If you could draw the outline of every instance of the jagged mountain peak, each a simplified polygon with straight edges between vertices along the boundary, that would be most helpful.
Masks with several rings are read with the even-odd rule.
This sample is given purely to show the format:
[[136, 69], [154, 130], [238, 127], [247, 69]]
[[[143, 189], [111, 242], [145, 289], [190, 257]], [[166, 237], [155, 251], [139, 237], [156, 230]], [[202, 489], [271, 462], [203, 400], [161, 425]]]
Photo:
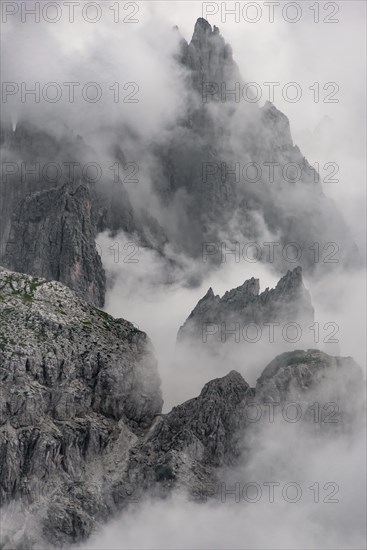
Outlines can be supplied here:
[[180, 57], [181, 61], [192, 73], [192, 77], [193, 87], [202, 94], [203, 83], [208, 83], [220, 86], [225, 83], [229, 88], [234, 82], [242, 82], [238, 68], [233, 59], [232, 49], [230, 45], [226, 43], [217, 26], [212, 27], [207, 20], [200, 18], [196, 22], [192, 38], [189, 44], [185, 41], [181, 41], [181, 53]]
[[[230, 301], [235, 297], [239, 298], [265, 295], [269, 292], [269, 288], [268, 288], [260, 294], [260, 280], [253, 277], [248, 279], [241, 285], [235, 288], [225, 292], [224, 296], [215, 295], [212, 287], [210, 287], [204, 297], [199, 301], [199, 303], [217, 298], [222, 303]], [[286, 274], [281, 278], [273, 290], [277, 290], [283, 293], [288, 290], [301, 288], [303, 285], [302, 268], [299, 266], [292, 270], [288, 270]]]
[[[202, 338], [203, 327], [212, 324], [219, 326], [223, 323], [238, 323], [245, 325], [249, 323], [290, 322], [313, 323], [314, 309], [312, 305], [310, 294], [303, 284], [302, 267], [298, 267], [289, 271], [280, 279], [275, 288], [267, 289], [260, 293], [260, 280], [253, 277], [247, 280], [240, 286], [226, 292], [222, 297], [214, 294], [211, 287], [205, 296], [200, 300], [178, 332], [178, 342], [194, 339], [198, 343]], [[215, 337], [220, 337], [219, 330]]]
[[197, 19], [194, 30], [194, 33], [199, 33], [203, 31], [206, 32], [211, 32], [212, 30], [212, 28], [209, 22], [204, 18], [201, 18], [201, 17]]
[[[314, 396], [311, 392], [321, 384], [327, 384], [329, 403], [342, 399], [343, 407], [348, 406], [342, 422], [354, 422], [361, 403], [362, 372], [351, 358], [333, 357], [317, 350], [297, 351], [279, 355], [266, 367], [253, 389], [236, 370], [206, 383], [198, 396], [176, 406], [169, 413], [161, 414], [162, 401], [157, 367], [147, 336], [127, 321], [114, 318], [82, 300], [72, 291], [60, 283], [12, 272], [0, 267], [0, 313], [2, 320], [0, 343], [0, 376], [3, 398], [0, 404], [1, 452], [3, 463], [0, 472], [0, 499], [3, 504], [18, 504], [20, 522], [13, 522], [5, 533], [5, 548], [44, 548], [69, 546], [86, 538], [103, 522], [133, 502], [124, 487], [134, 487], [134, 496], [167, 496], [181, 488], [193, 496], [210, 497], [208, 487], [213, 485], [224, 468], [238, 464], [243, 452], [243, 443], [251, 426], [245, 413], [247, 407], [272, 402], [284, 404], [296, 395], [302, 397], [306, 421], [313, 418]], [[286, 274], [284, 280], [300, 279], [300, 269]], [[31, 525], [36, 519], [40, 529], [32, 530]], [[334, 429], [334, 424], [325, 424], [328, 430]]]
[[215, 297], [212, 287], [210, 287], [205, 295], [202, 299], [203, 300], [209, 300], [215, 298]]
[[219, 393], [224, 397], [225, 395], [233, 392], [235, 388], [239, 389], [240, 388], [242, 392], [246, 392], [249, 388], [248, 384], [243, 377], [237, 370], [232, 370], [223, 377], [214, 379], [205, 384], [200, 394], [200, 397], [208, 396], [211, 392]]
[[192, 42], [199, 42], [205, 38], [209, 36], [216, 35], [216, 36], [220, 35], [219, 27], [214, 26], [213, 28], [207, 20], [203, 18], [198, 18], [195, 25], [192, 40]]
[[299, 266], [292, 270], [288, 270], [286, 274], [280, 279], [275, 288], [269, 291], [270, 293], [272, 292], [289, 300], [295, 299], [301, 296], [309, 296], [309, 294], [305, 287], [303, 281], [302, 270], [303, 269]]
[[260, 291], [260, 280], [253, 277], [250, 279], [246, 280], [243, 284], [236, 288], [226, 292], [222, 298], [223, 303], [224, 302], [232, 299], [233, 296], [240, 295], [244, 297], [258, 296]]
[[298, 266], [292, 270], [288, 270], [286, 274], [280, 279], [275, 288], [281, 289], [287, 287], [292, 287], [292, 288], [301, 286], [303, 283], [302, 270], [302, 266]]

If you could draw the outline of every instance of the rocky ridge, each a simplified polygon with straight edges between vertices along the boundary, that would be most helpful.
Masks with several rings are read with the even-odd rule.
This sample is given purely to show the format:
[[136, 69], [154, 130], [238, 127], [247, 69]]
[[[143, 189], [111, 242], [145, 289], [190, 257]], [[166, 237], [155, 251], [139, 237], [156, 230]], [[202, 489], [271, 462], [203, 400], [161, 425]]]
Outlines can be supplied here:
[[82, 300], [64, 285], [1, 269], [0, 274], [0, 314], [2, 322], [0, 340], [1, 407], [0, 416], [0, 490], [3, 530], [3, 549], [42, 548], [58, 547], [83, 540], [120, 510], [132, 504], [137, 505], [147, 497], [164, 497], [175, 491], [184, 491], [192, 498], [207, 499], [210, 489], [220, 478], [222, 470], [234, 467], [239, 459], [246, 460], [246, 435], [249, 425], [246, 407], [252, 403], [262, 404], [270, 400], [284, 402], [291, 396], [311, 407], [314, 402], [314, 391], [324, 382], [328, 388], [328, 396], [344, 404], [351, 393], [355, 398], [348, 411], [351, 423], [358, 416], [357, 397], [361, 391], [362, 372], [351, 358], [334, 358], [317, 350], [297, 351], [279, 356], [266, 367], [255, 388], [251, 388], [237, 371], [205, 384], [199, 396], [173, 408], [168, 414], [162, 414], [162, 401], [156, 365], [147, 336], [124, 319], [115, 319]]
[[[107, 457], [112, 446], [117, 454], [120, 446], [121, 455], [113, 457], [113, 462], [122, 460], [132, 442], [149, 428], [156, 414], [161, 411], [162, 401], [156, 362], [147, 336], [130, 323], [122, 319], [115, 319], [104, 312], [81, 300], [71, 291], [60, 283], [2, 270], [0, 272], [0, 315], [1, 319], [0, 350], [1, 403], [0, 414], [0, 459], [2, 465], [0, 479], [0, 497], [3, 506], [22, 498], [30, 501], [40, 515], [46, 514], [45, 527], [49, 540], [55, 543], [59, 537], [81, 537], [93, 528], [93, 507], [96, 503], [92, 496], [86, 509], [75, 500], [75, 483], [96, 478], [101, 485], [105, 467], [102, 458]], [[32, 531], [26, 521], [23, 526], [25, 537]]]
[[[179, 330], [177, 338], [178, 342], [188, 341], [192, 343], [202, 341], [203, 328], [209, 325], [220, 326], [223, 322], [228, 329], [236, 323], [240, 324], [241, 328], [252, 323], [262, 326], [266, 323], [277, 323], [298, 322], [303, 325], [313, 322], [314, 312], [310, 295], [303, 283], [301, 267], [297, 267], [292, 271], [288, 271], [285, 276], [281, 278], [274, 289], [266, 288], [261, 294], [259, 279], [252, 278], [246, 281], [241, 286], [226, 292], [222, 297], [215, 295], [211, 287], [195, 307], [183, 325]], [[209, 343], [220, 340], [221, 336], [220, 331], [216, 331]]]
[[[240, 239], [262, 242], [264, 234], [273, 236], [281, 246], [294, 242], [302, 252], [299, 262], [307, 272], [322, 271], [327, 267], [323, 261], [315, 261], [311, 246], [317, 241], [330, 262], [352, 265], [358, 262], [358, 253], [342, 216], [333, 203], [323, 193], [319, 177], [292, 139], [289, 121], [270, 101], [260, 108], [257, 104], [225, 96], [225, 102], [215, 92], [203, 99], [203, 83], [212, 84], [216, 91], [244, 85], [230, 47], [217, 29], [200, 17], [196, 23], [191, 41], [179, 40], [177, 62], [184, 73], [181, 84], [190, 98], [182, 104], [175, 120], [152, 144], [136, 143], [133, 128], [102, 128], [101, 132], [111, 144], [108, 165], [124, 165], [126, 158], [120, 146], [123, 134], [130, 150], [145, 151], [153, 161], [149, 169], [152, 187], [163, 212], [169, 210], [173, 216], [154, 215], [143, 205], [133, 200], [132, 195], [120, 182], [111, 181], [111, 170], [105, 170], [100, 185], [89, 185], [78, 169], [73, 180], [64, 172], [57, 182], [52, 184], [44, 178], [24, 182], [20, 174], [20, 164], [37, 165], [75, 163], [80, 167], [90, 160], [106, 163], [88, 144], [88, 136], [76, 136], [69, 128], [60, 139], [24, 121], [19, 121], [15, 129], [1, 127], [1, 144], [5, 161], [17, 163], [18, 171], [8, 176], [1, 186], [0, 262], [11, 269], [61, 281], [96, 305], [103, 305], [105, 291], [104, 274], [94, 243], [97, 231], [124, 231], [145, 246], [163, 253], [167, 242], [176, 255], [184, 254], [195, 259], [201, 259], [203, 243], [236, 242]], [[250, 163], [261, 168], [260, 179], [254, 181], [243, 168]], [[272, 266], [281, 272], [290, 265], [281, 254], [277, 254]], [[68, 186], [81, 185], [84, 190], [73, 193]], [[18, 237], [28, 233], [30, 238], [20, 245]], [[296, 167], [284, 176], [284, 167], [290, 164]], [[271, 179], [266, 166], [274, 164], [274, 173]], [[220, 261], [220, 254], [208, 258], [215, 264]], [[135, 161], [144, 168], [144, 154]]]
[[[179, 220], [181, 231], [174, 236], [176, 246], [195, 258], [201, 256], [203, 243], [227, 242], [229, 246], [241, 239], [259, 242], [270, 233], [279, 244], [295, 243], [301, 251], [300, 263], [307, 272], [323, 271], [324, 263], [315, 260], [310, 247], [323, 236], [323, 244], [338, 243], [339, 262], [354, 263], [358, 261], [358, 254], [347, 227], [335, 205], [324, 195], [318, 174], [293, 142], [288, 118], [268, 100], [261, 109], [257, 102], [247, 101], [243, 94], [246, 85], [233, 58], [231, 47], [226, 43], [217, 27], [213, 28], [206, 20], [198, 18], [191, 41], [181, 39], [179, 60], [188, 73], [188, 87], [192, 89], [191, 101], [175, 126], [154, 149], [161, 168], [155, 181], [155, 187], [165, 205], [174, 210], [180, 205]], [[287, 265], [282, 254], [277, 254], [274, 260], [262, 256], [263, 261], [272, 263], [281, 273]], [[209, 262], [218, 263], [221, 257], [217, 254], [210, 257]], [[256, 170], [248, 171], [247, 166], [255, 166]]]

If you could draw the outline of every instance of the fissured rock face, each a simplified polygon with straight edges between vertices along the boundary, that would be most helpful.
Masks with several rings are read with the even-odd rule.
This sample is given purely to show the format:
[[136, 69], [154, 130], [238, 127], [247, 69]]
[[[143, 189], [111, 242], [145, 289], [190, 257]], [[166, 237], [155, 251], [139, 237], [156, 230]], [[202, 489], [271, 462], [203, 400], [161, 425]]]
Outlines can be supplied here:
[[[61, 530], [67, 536], [79, 538], [84, 532], [83, 522], [69, 532], [67, 525], [73, 525], [73, 514], [82, 514], [87, 525], [92, 526], [91, 511], [79, 509], [76, 501], [67, 494], [79, 482], [91, 481], [101, 485], [105, 474], [103, 460], [108, 460], [110, 446], [116, 445], [116, 461], [122, 461], [132, 441], [146, 432], [156, 414], [161, 411], [162, 400], [156, 362], [147, 336], [127, 321], [114, 318], [82, 300], [62, 284], [1, 269], [0, 274], [0, 315], [1, 319], [0, 350], [1, 403], [0, 414], [0, 455], [1, 459], [0, 490], [2, 505], [29, 495], [33, 508], [47, 512], [52, 501], [54, 514], [48, 527]], [[57, 518], [61, 514], [65, 520], [56, 528]], [[92, 508], [96, 505], [95, 498], [89, 503]]]
[[[79, 298], [62, 284], [0, 269], [0, 377], [2, 386], [0, 416], [0, 490], [4, 549], [59, 547], [86, 539], [98, 526], [112, 518], [118, 511], [149, 496], [163, 497], [180, 488], [196, 499], [206, 499], [224, 468], [230, 469], [246, 458], [249, 423], [247, 406], [282, 403], [295, 396], [310, 410], [314, 402], [315, 389], [326, 382], [329, 400], [345, 399], [346, 394], [354, 396], [353, 405], [356, 409], [361, 386], [361, 371], [351, 358], [334, 358], [316, 350], [297, 351], [279, 356], [266, 367], [255, 388], [251, 388], [238, 372], [234, 371], [205, 385], [199, 396], [173, 408], [168, 414], [163, 414], [159, 375], [147, 336], [124, 319], [115, 319]], [[252, 298], [261, 296], [254, 279], [246, 287]], [[355, 422], [358, 413], [349, 405], [348, 422]]]
[[[205, 500], [220, 481], [220, 473], [225, 469], [229, 472], [240, 462], [245, 464], [250, 445], [252, 430], [261, 427], [261, 421], [267, 422], [266, 414], [272, 406], [274, 423], [281, 417], [283, 406], [292, 401], [301, 411], [300, 419], [306, 427], [319, 433], [320, 427], [325, 434], [346, 429], [350, 430], [360, 421], [363, 414], [363, 376], [361, 370], [351, 357], [333, 357], [318, 350], [297, 350], [279, 355], [267, 366], [258, 380], [255, 388], [251, 388], [237, 371], [232, 371], [226, 376], [211, 381], [205, 385], [199, 396], [173, 408], [169, 414], [159, 416], [145, 439], [132, 448], [126, 470], [129, 483], [136, 488], [137, 494], [144, 495], [165, 496], [175, 489], [185, 490], [192, 498]], [[321, 405], [328, 405], [320, 413], [320, 419], [315, 420], [315, 398]], [[255, 409], [263, 413], [258, 422], [254, 424]], [[117, 485], [114, 489], [118, 495], [121, 485]], [[354, 395], [353, 403], [349, 398]]]
[[59, 281], [71, 288], [82, 298], [99, 306], [103, 306], [105, 293], [105, 275], [100, 257], [95, 244], [96, 229], [95, 224], [95, 199], [86, 185], [65, 184], [64, 186], [43, 191], [28, 195], [20, 204], [14, 215], [3, 264], [14, 270], [47, 279]]

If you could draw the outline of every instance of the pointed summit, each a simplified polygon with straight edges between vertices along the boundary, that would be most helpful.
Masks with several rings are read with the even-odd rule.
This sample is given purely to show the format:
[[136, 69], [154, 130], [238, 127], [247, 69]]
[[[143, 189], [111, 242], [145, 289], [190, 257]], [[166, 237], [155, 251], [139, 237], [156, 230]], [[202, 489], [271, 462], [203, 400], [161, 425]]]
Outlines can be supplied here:
[[212, 287], [210, 287], [207, 292], [203, 299], [210, 299], [214, 297], [214, 293]]
[[211, 29], [211, 26], [209, 22], [204, 18], [201, 18], [201, 17], [197, 19], [195, 26], [195, 28], [200, 27], [206, 29]]
[[194, 29], [194, 33], [191, 41], [195, 41], [201, 38], [206, 35], [210, 35], [212, 32], [212, 28], [208, 21], [206, 19], [202, 18], [198, 18], [195, 25]]
[[299, 266], [292, 270], [288, 270], [286, 274], [281, 278], [277, 284], [276, 289], [281, 292], [287, 292], [298, 289], [303, 287], [302, 268]]
[[232, 52], [232, 48], [226, 43], [217, 27], [212, 27], [207, 20], [200, 18], [196, 22], [193, 35], [190, 44], [182, 43], [181, 48], [181, 61], [192, 73], [192, 85], [201, 95], [205, 84], [209, 84], [214, 85], [215, 89], [219, 91], [222, 85], [226, 85], [227, 89], [232, 89], [236, 83], [241, 82], [241, 79], [238, 68], [233, 59]]

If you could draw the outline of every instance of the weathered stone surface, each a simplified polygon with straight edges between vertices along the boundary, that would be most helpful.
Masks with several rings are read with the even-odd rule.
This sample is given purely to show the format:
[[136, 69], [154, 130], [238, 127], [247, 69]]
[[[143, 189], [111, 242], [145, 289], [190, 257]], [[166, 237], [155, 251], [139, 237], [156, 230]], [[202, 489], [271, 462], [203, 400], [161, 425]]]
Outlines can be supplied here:
[[84, 299], [103, 307], [105, 292], [105, 275], [100, 257], [95, 244], [96, 229], [95, 224], [96, 212], [96, 200], [86, 184], [66, 184], [65, 185], [29, 195], [22, 201], [14, 214], [3, 264], [13, 270], [62, 282]]
[[[358, 423], [363, 412], [363, 373], [351, 357], [333, 357], [317, 350], [298, 350], [279, 355], [266, 367], [254, 388], [250, 387], [238, 372], [232, 371], [225, 377], [213, 380], [206, 384], [199, 396], [173, 408], [167, 415], [160, 415], [143, 441], [131, 448], [125, 478], [141, 499], [145, 496], [165, 497], [173, 490], [184, 490], [192, 499], [203, 500], [215, 495], [215, 489], [226, 471], [230, 473], [237, 465], [245, 463], [254, 429], [261, 428], [261, 422], [254, 423], [254, 407], [263, 411], [263, 421], [269, 422], [265, 413], [272, 403], [275, 423], [283, 407], [290, 402], [297, 406], [301, 412], [300, 420], [317, 435], [321, 426], [326, 436], [335, 430], [352, 430]], [[117, 501], [122, 482], [114, 487]], [[315, 411], [316, 399], [321, 410]], [[320, 416], [315, 418], [316, 411]]]
[[213, 380], [205, 385], [199, 396], [173, 408], [171, 412], [158, 417], [145, 439], [132, 449], [127, 467], [127, 480], [140, 491], [158, 496], [164, 496], [174, 489], [183, 489], [189, 492], [203, 491], [208, 483], [214, 479], [217, 468], [231, 465], [239, 455], [241, 432], [244, 426], [244, 407], [248, 400], [252, 400], [254, 393], [238, 372], [232, 371], [225, 377]]
[[[0, 351], [1, 402], [0, 417], [0, 494], [2, 506], [7, 506], [11, 502], [28, 502], [38, 519], [38, 527], [31, 536], [45, 537], [51, 543], [64, 539], [77, 540], [90, 533], [94, 523], [94, 514], [102, 515], [106, 506], [101, 496], [108, 481], [111, 464], [117, 469], [126, 456], [130, 445], [149, 428], [155, 415], [161, 411], [162, 401], [156, 364], [149, 341], [145, 334], [123, 319], [116, 319], [80, 299], [62, 284], [1, 269], [0, 274], [0, 316], [1, 320]], [[111, 459], [109, 455], [113, 446], [115, 453]], [[35, 518], [29, 512], [29, 521]]]
[[[312, 405], [316, 391], [326, 380], [328, 389], [327, 397], [337, 402], [353, 394], [354, 399], [347, 412], [349, 422], [356, 422], [362, 374], [351, 358], [334, 358], [316, 350], [297, 351], [279, 356], [267, 366], [253, 390], [235, 370], [206, 384], [199, 396], [173, 408], [168, 414], [161, 414], [162, 401], [156, 365], [147, 336], [124, 319], [115, 319], [80, 299], [62, 284], [7, 271], [0, 270], [0, 376], [2, 384], [0, 418], [0, 489], [4, 550], [58, 547], [85, 539], [104, 522], [132, 503], [136, 505], [146, 497], [164, 497], [176, 490], [184, 491], [193, 499], [206, 500], [225, 469], [235, 468], [239, 460], [245, 460], [249, 442], [246, 438], [249, 422], [246, 408], [254, 403], [286, 402], [290, 397]], [[257, 295], [257, 282], [251, 281], [245, 294]]]

